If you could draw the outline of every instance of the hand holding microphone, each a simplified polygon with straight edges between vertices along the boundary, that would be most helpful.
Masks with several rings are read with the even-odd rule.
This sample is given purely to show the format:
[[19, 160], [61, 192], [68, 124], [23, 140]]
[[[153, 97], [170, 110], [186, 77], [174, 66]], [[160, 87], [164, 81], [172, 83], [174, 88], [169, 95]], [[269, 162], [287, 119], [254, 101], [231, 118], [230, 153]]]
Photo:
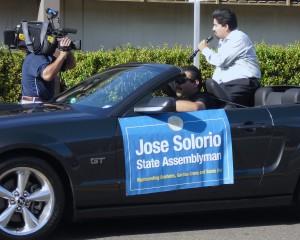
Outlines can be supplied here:
[[[201, 49], [199, 49], [195, 50], [189, 57], [189, 60], [192, 61], [193, 59], [197, 54], [200, 50]], [[214, 37], [212, 35], [210, 36], [204, 40], [206, 41], [204, 42], [208, 43], [212, 40], [213, 40]]]
[[212, 35], [210, 36], [205, 40], [207, 42], [205, 43], [209, 43], [212, 39], [213, 40], [214, 37]]

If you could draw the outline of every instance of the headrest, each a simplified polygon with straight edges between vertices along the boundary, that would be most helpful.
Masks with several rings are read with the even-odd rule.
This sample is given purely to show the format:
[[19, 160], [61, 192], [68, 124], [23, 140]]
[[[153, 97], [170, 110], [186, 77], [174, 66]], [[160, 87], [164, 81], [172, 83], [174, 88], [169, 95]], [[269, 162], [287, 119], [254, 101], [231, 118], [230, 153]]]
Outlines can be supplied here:
[[255, 106], [256, 106], [266, 105], [266, 101], [268, 97], [268, 96], [272, 91], [273, 93], [273, 91], [272, 87], [261, 87], [256, 90], [254, 99], [255, 101]]
[[282, 100], [283, 92], [270, 92], [267, 97], [266, 102], [265, 100], [265, 105], [277, 105], [282, 103]]
[[276, 91], [271, 87], [260, 87], [255, 93], [255, 106], [267, 105], [288, 104], [300, 103], [300, 88], [298, 88], [294, 87], [281, 92]]
[[283, 93], [282, 99], [282, 103], [285, 104], [296, 103], [300, 103], [300, 88], [291, 88], [287, 90]]
[[214, 96], [218, 98], [219, 99], [224, 100], [228, 102], [230, 102], [230, 98], [229, 97], [226, 93], [219, 85], [215, 80], [211, 79], [206, 79], [204, 83], [204, 87], [207, 93], [209, 93]]
[[207, 93], [211, 95], [215, 98], [213, 102], [214, 109], [215, 108], [235, 108], [235, 105], [231, 103], [229, 96], [227, 94], [214, 79], [208, 79], [204, 81], [204, 88]]

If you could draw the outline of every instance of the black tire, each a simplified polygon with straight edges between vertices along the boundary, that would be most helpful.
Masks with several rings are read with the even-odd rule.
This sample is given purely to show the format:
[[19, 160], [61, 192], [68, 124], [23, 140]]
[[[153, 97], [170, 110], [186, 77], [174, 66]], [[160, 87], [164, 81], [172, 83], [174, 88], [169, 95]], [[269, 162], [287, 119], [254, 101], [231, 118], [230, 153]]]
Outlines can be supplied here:
[[19, 157], [3, 160], [0, 164], [0, 240], [31, 240], [44, 239], [54, 230], [61, 219], [63, 212], [65, 201], [64, 193], [61, 182], [57, 174], [50, 165], [41, 159], [32, 157]]

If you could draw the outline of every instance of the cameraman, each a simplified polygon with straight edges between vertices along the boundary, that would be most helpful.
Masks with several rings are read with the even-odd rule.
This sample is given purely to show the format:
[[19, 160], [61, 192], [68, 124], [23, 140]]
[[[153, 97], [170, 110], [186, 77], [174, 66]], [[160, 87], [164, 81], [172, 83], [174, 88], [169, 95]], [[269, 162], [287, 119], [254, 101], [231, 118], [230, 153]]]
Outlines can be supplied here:
[[22, 87], [22, 95], [21, 104], [35, 103], [39, 103], [44, 102], [49, 100], [55, 96], [55, 82], [54, 78], [57, 76], [60, 71], [64, 71], [69, 69], [73, 69], [76, 65], [76, 62], [72, 51], [70, 46], [72, 42], [68, 37], [63, 37], [59, 42], [59, 53], [57, 57], [53, 55], [47, 55], [30, 53], [25, 57], [22, 68], [22, 79], [21, 83]]

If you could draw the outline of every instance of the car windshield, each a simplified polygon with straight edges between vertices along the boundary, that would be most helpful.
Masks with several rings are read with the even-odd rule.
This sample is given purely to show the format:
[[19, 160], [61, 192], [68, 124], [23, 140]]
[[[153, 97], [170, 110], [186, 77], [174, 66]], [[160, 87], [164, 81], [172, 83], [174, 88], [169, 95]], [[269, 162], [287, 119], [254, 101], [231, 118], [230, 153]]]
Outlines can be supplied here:
[[101, 108], [109, 108], [117, 104], [123, 100], [144, 84], [160, 74], [164, 70], [143, 65], [144, 66], [129, 66], [109, 69], [93, 76], [73, 87], [57, 97], [54, 101], [60, 104], [83, 105]]

